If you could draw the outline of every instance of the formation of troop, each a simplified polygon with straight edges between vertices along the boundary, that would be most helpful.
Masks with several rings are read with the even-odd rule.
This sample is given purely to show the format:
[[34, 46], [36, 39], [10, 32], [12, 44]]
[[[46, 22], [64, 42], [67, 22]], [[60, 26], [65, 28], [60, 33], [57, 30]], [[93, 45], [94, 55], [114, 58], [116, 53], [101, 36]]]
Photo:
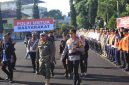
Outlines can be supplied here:
[[[89, 48], [90, 48], [98, 53], [103, 56], [104, 56], [112, 62], [119, 66], [126, 71], [129, 71], [129, 38], [128, 29], [124, 28], [120, 28], [116, 30], [114, 29], [95, 29], [89, 30], [83, 29], [77, 30], [73, 29], [68, 32], [70, 33], [63, 33], [62, 35], [63, 39], [60, 42], [60, 46], [59, 44], [60, 50], [60, 59], [63, 65], [65, 71], [64, 73], [64, 77], [69, 77], [73, 79], [73, 85], [80, 85], [81, 81], [81, 76], [83, 76], [83, 77], [87, 75], [88, 59], [88, 52]], [[28, 59], [29, 57], [32, 63], [32, 72], [41, 75], [45, 77], [45, 85], [50, 85], [50, 78], [55, 75], [54, 70], [56, 62], [55, 57], [56, 50], [55, 41], [55, 37], [52, 32], [47, 33], [43, 32], [38, 37], [38, 33], [34, 32], [33, 31], [30, 38], [27, 34], [24, 41], [24, 43], [26, 47], [26, 54], [25, 58]], [[7, 80], [12, 83], [13, 81], [13, 70], [17, 70], [15, 68], [16, 59], [15, 48], [16, 41], [15, 43], [11, 38], [11, 33], [6, 33], [0, 43], [1, 60], [2, 64], [2, 69], [7, 75]], [[79, 74], [79, 69], [80, 67], [81, 74]]]
[[[54, 69], [55, 59], [55, 46], [54, 37], [51, 31], [49, 34], [44, 33], [40, 33], [40, 38], [38, 37], [38, 33], [34, 32], [33, 31], [31, 37], [28, 36], [28, 34], [25, 38], [24, 43], [26, 47], [27, 51], [25, 58], [27, 59], [30, 58], [32, 63], [33, 73], [39, 74], [45, 76], [46, 81], [45, 85], [49, 85], [49, 80], [50, 78], [52, 73], [52, 76], [54, 76], [54, 71], [53, 73]], [[8, 78], [4, 79], [0, 77], [0, 80], [7, 80], [11, 83], [15, 82], [13, 80], [13, 73], [15, 69], [16, 71], [15, 67], [16, 61], [15, 46], [16, 42], [13, 41], [11, 37], [11, 33], [6, 33], [3, 37], [3, 38], [0, 43], [0, 57], [2, 68], [2, 69], [5, 73], [8, 76], [6, 77]]]
[[88, 54], [89, 46], [87, 41], [82, 34], [80, 37], [77, 35], [77, 31], [73, 29], [74, 30], [70, 30], [69, 34], [70, 38], [68, 38], [66, 34], [63, 34], [63, 40], [61, 40], [60, 48], [61, 60], [63, 64], [65, 71], [65, 77], [69, 77], [68, 76], [72, 78], [73, 78], [73, 85], [80, 85], [81, 81], [81, 80], [78, 70], [79, 72], [79, 66], [80, 64], [81, 72], [81, 76], [86, 76], [87, 72], [87, 66]]
[[[65, 71], [65, 77], [69, 77], [73, 79], [73, 85], [80, 85], [81, 81], [80, 74], [79, 76], [78, 69], [79, 71], [79, 66], [80, 64], [81, 72], [81, 76], [85, 76], [87, 73], [87, 66], [88, 54], [89, 46], [87, 41], [82, 34], [79, 38], [77, 35], [76, 30], [70, 30], [70, 32], [68, 33], [63, 33], [62, 37], [64, 38], [60, 41], [60, 53], [61, 59], [60, 59], [64, 67]], [[32, 33], [32, 36], [29, 40], [28, 36], [26, 37], [24, 42], [26, 45], [27, 52], [25, 58], [28, 59], [30, 57], [32, 63], [33, 71], [34, 73], [45, 76], [46, 81], [45, 85], [50, 85], [50, 80], [51, 76], [54, 76], [54, 68], [56, 63], [55, 56], [56, 49], [55, 44], [55, 38], [51, 31], [50, 33], [46, 34], [47, 33], [42, 33], [40, 34], [40, 38], [39, 40], [36, 33]], [[69, 37], [70, 35], [70, 39]]]
[[54, 72], [55, 56], [55, 46], [54, 37], [52, 32], [49, 32], [48, 34], [44, 32], [42, 33], [40, 33], [40, 38], [38, 38], [38, 34], [35, 32], [33, 32], [31, 37], [29, 40], [28, 35], [26, 37], [24, 41], [24, 42], [26, 45], [27, 52], [25, 58], [27, 58], [25, 59], [30, 58], [32, 63], [33, 73], [35, 73], [41, 75], [45, 77], [45, 83], [46, 81], [45, 85], [49, 85], [50, 79], [52, 74], [52, 76], [54, 76]]
[[78, 33], [84, 35], [87, 39], [90, 44], [90, 48], [94, 50], [103, 56], [104, 56], [112, 62], [113, 62], [118, 66], [126, 71], [129, 71], [129, 35], [128, 31], [129, 31], [127, 28], [120, 28], [118, 29], [109, 29], [111, 30], [107, 29], [91, 30], [85, 30], [83, 29], [78, 31]]

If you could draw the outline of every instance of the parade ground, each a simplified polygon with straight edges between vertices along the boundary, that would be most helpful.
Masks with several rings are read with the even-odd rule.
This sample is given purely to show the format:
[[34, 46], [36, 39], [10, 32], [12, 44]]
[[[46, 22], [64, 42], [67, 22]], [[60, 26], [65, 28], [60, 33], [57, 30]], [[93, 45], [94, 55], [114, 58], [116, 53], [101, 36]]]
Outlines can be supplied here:
[[[88, 67], [88, 71], [86, 77], [81, 77], [82, 81], [81, 85], [129, 85], [129, 74], [113, 64], [114, 63], [109, 62], [106, 58], [102, 57], [98, 54], [91, 50], [89, 50]], [[23, 41], [17, 41], [16, 46], [16, 53], [17, 57], [16, 70], [14, 72], [14, 83], [10, 83], [6, 80], [2, 80], [0, 81], [0, 85], [44, 85], [45, 80], [43, 76], [35, 74], [32, 69], [31, 65], [31, 61], [29, 59], [25, 59], [26, 49], [24, 44]], [[56, 62], [54, 73], [55, 71], [55, 76], [51, 78], [50, 82], [52, 83], [49, 85], [72, 85], [72, 79], [64, 77], [64, 70], [62, 64], [60, 60], [59, 49], [60, 40], [58, 39], [56, 42]], [[0, 75], [2, 78], [6, 78], [6, 77], [4, 73], [0, 68]]]

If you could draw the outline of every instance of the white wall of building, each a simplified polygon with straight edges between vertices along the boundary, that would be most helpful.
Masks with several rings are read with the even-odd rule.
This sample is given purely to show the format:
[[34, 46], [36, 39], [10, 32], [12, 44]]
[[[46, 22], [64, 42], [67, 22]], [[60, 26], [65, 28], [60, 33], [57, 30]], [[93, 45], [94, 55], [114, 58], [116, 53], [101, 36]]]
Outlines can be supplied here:
[[[13, 1], [3, 2], [2, 1], [1, 8], [3, 10], [16, 10], [17, 6], [16, 8], [16, 0], [11, 0]], [[30, 20], [32, 18], [33, 14], [33, 4], [28, 4], [30, 5], [22, 5], [22, 13], [26, 14], [30, 16]], [[47, 8], [39, 6], [39, 11], [40, 17], [42, 17], [42, 13], [48, 10], [47, 9]]]
[[[29, 15], [31, 18], [33, 15], [33, 4], [29, 4], [31, 5], [23, 5], [22, 8], [22, 13]], [[43, 7], [40, 7], [39, 5], [39, 10], [40, 18], [43, 16], [41, 14], [46, 11], [47, 11], [47, 8]]]
[[1, 10], [8, 10], [8, 9], [12, 10], [16, 10], [16, 2], [14, 1], [11, 1], [7, 2], [2, 2], [1, 6]]

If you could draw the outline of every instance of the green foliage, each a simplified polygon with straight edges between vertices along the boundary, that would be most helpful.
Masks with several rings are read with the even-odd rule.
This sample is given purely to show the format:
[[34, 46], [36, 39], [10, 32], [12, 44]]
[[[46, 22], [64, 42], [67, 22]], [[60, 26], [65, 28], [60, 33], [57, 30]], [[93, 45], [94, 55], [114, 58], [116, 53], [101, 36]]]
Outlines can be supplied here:
[[74, 29], [75, 28], [71, 25], [67, 24], [61, 24], [60, 22], [59, 26], [60, 27], [55, 29], [56, 33], [59, 33], [57, 34], [62, 35], [62, 33], [64, 33], [68, 34], [68, 33], [70, 29]]
[[76, 28], [77, 27], [76, 18], [76, 12], [73, 2], [73, 0], [70, 0], [70, 11], [71, 21], [71, 25], [75, 27]]
[[79, 28], [83, 28], [87, 29], [90, 28], [90, 24], [87, 17], [84, 16], [80, 14], [77, 16], [77, 23], [79, 27]]
[[116, 18], [114, 14], [109, 21], [108, 24], [108, 28], [116, 28]]
[[97, 16], [101, 16], [104, 20], [108, 22], [108, 21], [112, 16], [115, 12], [116, 14], [116, 9], [117, 11], [116, 6], [116, 1], [114, 0], [110, 1], [112, 0], [100, 0], [98, 4], [98, 7]]
[[45, 12], [43, 13], [43, 17], [51, 17], [55, 19], [63, 19], [65, 17], [61, 14], [63, 13], [59, 10], [50, 10], [49, 12]]
[[[104, 21], [108, 24], [106, 25], [111, 28], [116, 26], [115, 21], [116, 23], [116, 16], [119, 12], [120, 17], [128, 16], [129, 14], [129, 0], [74, 0], [70, 0], [70, 4], [72, 7], [73, 1], [74, 1], [74, 6], [76, 10], [77, 15], [76, 13], [76, 15], [77, 23], [79, 27], [87, 27], [88, 24], [86, 23], [91, 22], [89, 23], [93, 26], [96, 21], [97, 26], [100, 27], [104, 27], [103, 23]], [[99, 20], [97, 20], [97, 17], [101, 17], [103, 20], [99, 22]], [[71, 19], [73, 20], [72, 17]], [[119, 17], [118, 15], [117, 17]]]
[[129, 4], [127, 4], [126, 6], [126, 10], [129, 14]]
[[120, 15], [120, 17], [124, 17], [129, 15], [129, 13], [127, 12], [122, 12]]
[[95, 19], [97, 15], [98, 2], [97, 0], [89, 0], [89, 19], [91, 24], [94, 25], [95, 23]]
[[51, 10], [49, 11], [47, 16], [50, 17], [54, 18], [55, 19], [63, 19], [64, 18], [61, 11], [59, 10]]

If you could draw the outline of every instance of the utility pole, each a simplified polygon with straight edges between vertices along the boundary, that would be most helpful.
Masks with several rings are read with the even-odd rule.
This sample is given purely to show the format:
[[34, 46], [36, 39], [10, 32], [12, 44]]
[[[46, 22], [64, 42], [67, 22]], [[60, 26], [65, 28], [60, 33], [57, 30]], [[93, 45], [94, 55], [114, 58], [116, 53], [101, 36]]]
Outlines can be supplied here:
[[4, 33], [3, 32], [3, 25], [2, 16], [1, 5], [1, 1], [0, 3], [0, 34]]
[[33, 5], [34, 3], [33, 8], [33, 18], [35, 19], [40, 18], [39, 14], [38, 1], [39, 0], [33, 0]]
[[120, 16], [119, 4], [119, 0], [116, 0], [117, 4], [117, 18], [121, 17]]
[[106, 5], [106, 23], [108, 23], [108, 4], [109, 0], [106, 0], [107, 4]]
[[21, 0], [17, 0], [16, 2], [17, 10], [16, 8], [17, 15], [17, 19], [20, 20], [21, 20], [22, 16], [21, 9], [22, 5], [21, 7]]

